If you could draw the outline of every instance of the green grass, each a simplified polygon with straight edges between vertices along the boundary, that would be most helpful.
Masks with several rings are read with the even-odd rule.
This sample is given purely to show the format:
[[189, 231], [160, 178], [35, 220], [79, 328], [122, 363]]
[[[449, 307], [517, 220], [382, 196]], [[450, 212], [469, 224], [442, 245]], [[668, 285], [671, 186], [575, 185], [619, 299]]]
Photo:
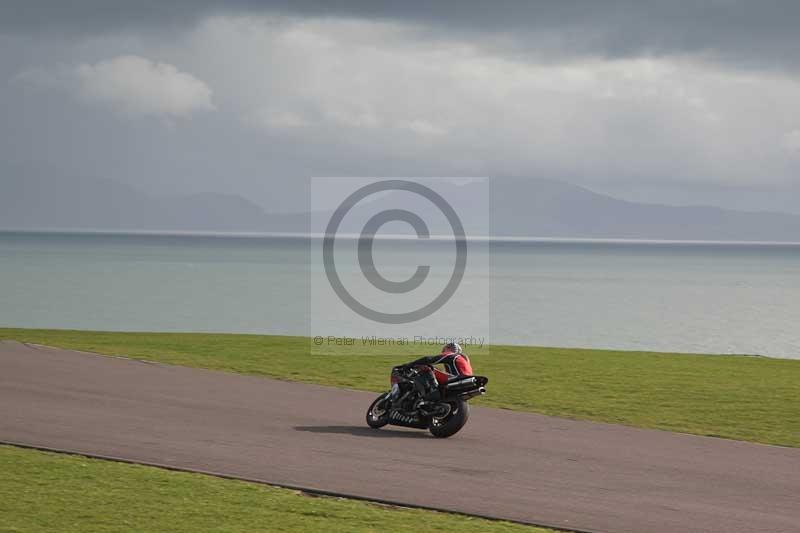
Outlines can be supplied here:
[[[743, 356], [713, 356], [527, 347], [495, 346], [470, 353], [476, 373], [489, 376], [488, 394], [474, 402], [485, 406], [537, 412], [552, 415], [800, 447], [800, 361]], [[119, 333], [52, 330], [0, 329], [0, 337], [101, 353], [125, 355], [148, 360], [373, 391], [386, 390], [390, 366], [424, 354], [418, 346], [373, 347], [360, 345], [312, 350], [311, 340], [301, 337], [213, 334]]]
[[360, 501], [326, 497], [313, 497], [291, 490], [197, 474], [170, 471], [156, 468], [0, 446], [0, 533], [34, 532], [87, 533], [120, 532], [223, 532], [227, 533], [261, 531], [384, 531], [412, 532], [432, 530], [474, 532], [543, 532], [547, 530], [497, 521], [491, 521], [438, 512], [381, 506]]

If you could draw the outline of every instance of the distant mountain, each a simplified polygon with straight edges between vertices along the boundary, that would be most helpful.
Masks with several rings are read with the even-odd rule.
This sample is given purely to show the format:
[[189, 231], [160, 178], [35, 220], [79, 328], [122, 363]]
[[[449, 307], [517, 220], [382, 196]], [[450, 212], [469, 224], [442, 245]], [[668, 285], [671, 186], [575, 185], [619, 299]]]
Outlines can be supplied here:
[[[492, 236], [527, 237], [686, 240], [765, 241], [800, 242], [800, 215], [762, 212], [735, 211], [706, 206], [683, 207], [629, 202], [591, 191], [585, 188], [552, 179], [492, 179], [487, 201], [486, 185], [472, 184], [447, 188], [447, 201], [456, 209], [467, 228], [467, 235], [485, 235], [488, 227]], [[377, 201], [368, 209], [374, 211], [380, 208], [403, 208], [416, 212], [426, 212], [434, 207], [411, 202], [407, 197], [392, 193]], [[349, 223], [343, 223], [342, 230], [349, 233], [359, 233], [366, 217], [355, 207]], [[434, 233], [450, 234], [449, 226], [434, 221], [430, 231]], [[312, 220], [312, 228], [323, 228], [327, 213], [318, 213]], [[488, 201], [489, 221], [485, 219]]]
[[[447, 199], [463, 220], [469, 234], [485, 235], [489, 226], [495, 236], [573, 238], [616, 238], [686, 240], [800, 241], [800, 216], [779, 213], [735, 211], [705, 206], [683, 207], [629, 202], [596, 193], [584, 188], [551, 179], [493, 179], [489, 199], [489, 222], [486, 218], [486, 186], [472, 183], [448, 189]], [[4, 178], [0, 183], [0, 229], [73, 229], [244, 232], [292, 232], [323, 231], [331, 212], [285, 214], [270, 214], [253, 202], [234, 194], [207, 193], [169, 197], [153, 197], [127, 185], [108, 180], [86, 178], [67, 182], [26, 177], [12, 182]], [[358, 205], [339, 230], [351, 233], [359, 233], [368, 213], [387, 208], [402, 208], [421, 213], [434, 208], [427, 203], [399, 193], [389, 193], [366, 206]], [[429, 227], [432, 233], [450, 233], [442, 219]], [[408, 229], [398, 223], [399, 232]]]
[[303, 231], [308, 224], [306, 214], [280, 215], [266, 213], [260, 206], [236, 194], [207, 193], [169, 197], [153, 197], [127, 185], [109, 180], [87, 178], [65, 181], [26, 177], [12, 182], [0, 181], [0, 228], [33, 230], [38, 229], [97, 230], [123, 231], [128, 230], [165, 231], [264, 232], [270, 231], [283, 232]]
[[528, 180], [497, 180], [493, 189], [493, 206], [503, 206], [492, 211], [494, 233], [498, 235], [585, 238], [611, 238], [689, 240], [776, 241], [800, 242], [800, 216], [780, 213], [735, 211], [708, 206], [674, 206], [631, 202], [617, 199], [566, 183], [540, 179]]

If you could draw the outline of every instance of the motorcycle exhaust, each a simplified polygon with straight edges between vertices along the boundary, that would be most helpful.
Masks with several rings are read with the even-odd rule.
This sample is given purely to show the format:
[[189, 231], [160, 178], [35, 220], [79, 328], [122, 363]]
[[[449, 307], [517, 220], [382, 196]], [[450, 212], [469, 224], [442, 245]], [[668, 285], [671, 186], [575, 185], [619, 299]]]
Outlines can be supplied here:
[[456, 381], [447, 383], [447, 389], [450, 391], [457, 392], [461, 390], [467, 389], [471, 389], [477, 386], [477, 380], [473, 377], [469, 377]]
[[479, 396], [485, 394], [486, 391], [484, 387], [479, 387], [475, 390], [461, 393], [459, 396], [462, 400], [468, 400], [474, 397]]
[[463, 400], [467, 400], [476, 396], [483, 395], [486, 391], [485, 386], [488, 382], [488, 378], [484, 376], [472, 376], [467, 378], [448, 384], [447, 390], [448, 394], [452, 393], [459, 398]]
[[479, 389], [483, 389], [489, 379], [481, 376], [471, 376], [455, 381], [447, 383], [447, 391], [454, 393], [471, 392]]

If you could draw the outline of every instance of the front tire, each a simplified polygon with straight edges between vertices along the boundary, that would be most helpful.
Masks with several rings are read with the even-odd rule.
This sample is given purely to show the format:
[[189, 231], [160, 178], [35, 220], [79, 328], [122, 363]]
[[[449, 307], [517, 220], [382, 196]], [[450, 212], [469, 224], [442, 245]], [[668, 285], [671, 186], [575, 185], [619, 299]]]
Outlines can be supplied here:
[[445, 417], [441, 419], [432, 418], [429, 425], [429, 431], [434, 437], [441, 438], [446, 438], [453, 435], [462, 429], [467, 422], [469, 417], [469, 404], [462, 400], [457, 400], [450, 403], [451, 407], [451, 412]]
[[370, 406], [366, 414], [366, 421], [369, 427], [375, 429], [381, 428], [387, 424], [389, 420], [389, 412], [385, 405], [389, 395], [388, 392], [379, 396]]

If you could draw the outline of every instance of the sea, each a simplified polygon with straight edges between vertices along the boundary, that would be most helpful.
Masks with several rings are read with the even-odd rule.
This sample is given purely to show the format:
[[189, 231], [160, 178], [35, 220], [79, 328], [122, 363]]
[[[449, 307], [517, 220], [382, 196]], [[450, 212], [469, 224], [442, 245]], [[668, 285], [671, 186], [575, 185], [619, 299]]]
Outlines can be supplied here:
[[[458, 333], [467, 336], [475, 330], [493, 344], [505, 344], [693, 353], [740, 354], [800, 359], [800, 244], [531, 239], [487, 240], [470, 249], [470, 259], [478, 258], [482, 266], [460, 280], [465, 293], [422, 319], [426, 335], [452, 332], [452, 323], [460, 324]], [[330, 275], [314, 251], [322, 245], [319, 236], [232, 234], [190, 234], [0, 231], [0, 327], [55, 328], [126, 331], [224, 332], [302, 335], [375, 336], [396, 327], [377, 322], [367, 330], [348, 308], [316, 293], [330, 289]], [[384, 279], [404, 280], [422, 263], [434, 271], [456, 247], [432, 240], [421, 246], [416, 239], [385, 239], [373, 247], [375, 268]], [[336, 264], [343, 284], [364, 275], [362, 264], [355, 259]], [[443, 275], [430, 274], [415, 290], [427, 298], [426, 283], [453, 277], [446, 267]], [[383, 294], [382, 301], [394, 301], [391, 294]]]

